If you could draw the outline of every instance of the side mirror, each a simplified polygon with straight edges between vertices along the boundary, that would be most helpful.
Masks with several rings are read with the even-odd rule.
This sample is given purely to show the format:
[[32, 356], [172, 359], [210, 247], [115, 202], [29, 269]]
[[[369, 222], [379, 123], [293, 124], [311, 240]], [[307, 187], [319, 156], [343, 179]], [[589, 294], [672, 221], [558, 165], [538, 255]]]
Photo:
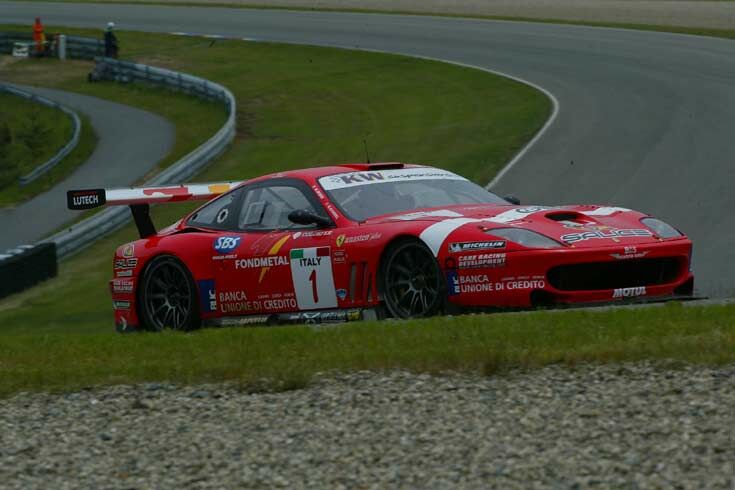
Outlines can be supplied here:
[[504, 200], [511, 204], [518, 205], [522, 204], [521, 203], [520, 199], [512, 195], [508, 195], [503, 197]]
[[315, 224], [321, 227], [327, 227], [332, 225], [332, 222], [326, 218], [316, 214], [311, 211], [303, 209], [295, 210], [289, 213], [288, 218], [292, 223], [303, 225], [308, 225]]

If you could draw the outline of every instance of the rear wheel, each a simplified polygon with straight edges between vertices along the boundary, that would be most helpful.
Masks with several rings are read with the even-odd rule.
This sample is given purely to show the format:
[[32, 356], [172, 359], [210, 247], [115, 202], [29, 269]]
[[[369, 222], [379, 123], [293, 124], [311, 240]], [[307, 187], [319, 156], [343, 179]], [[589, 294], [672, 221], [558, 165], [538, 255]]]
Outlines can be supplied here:
[[416, 240], [405, 240], [392, 245], [386, 252], [382, 265], [381, 274], [381, 285], [386, 307], [392, 316], [399, 318], [414, 318], [430, 316], [437, 313], [444, 301], [444, 284], [439, 266], [436, 259], [432, 253], [423, 243]]
[[185, 331], [199, 327], [198, 310], [196, 300], [196, 288], [189, 272], [179, 260], [171, 256], [161, 256], [152, 260], [146, 269], [139, 290], [139, 312], [144, 326], [149, 330], [160, 331], [166, 328]]

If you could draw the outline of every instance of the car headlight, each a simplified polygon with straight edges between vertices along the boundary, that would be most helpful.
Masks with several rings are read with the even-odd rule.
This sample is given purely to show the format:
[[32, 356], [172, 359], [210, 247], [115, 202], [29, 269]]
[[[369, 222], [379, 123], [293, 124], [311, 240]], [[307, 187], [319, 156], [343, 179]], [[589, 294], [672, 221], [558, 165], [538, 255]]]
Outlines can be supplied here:
[[528, 248], [534, 248], [549, 249], [562, 247], [562, 244], [543, 235], [529, 230], [514, 228], [504, 228], [502, 229], [496, 229], [488, 230], [487, 233], [500, 237]]
[[658, 219], [654, 218], [644, 218], [640, 221], [658, 236], [661, 238], [672, 238], [682, 236], [680, 232], [670, 225]]

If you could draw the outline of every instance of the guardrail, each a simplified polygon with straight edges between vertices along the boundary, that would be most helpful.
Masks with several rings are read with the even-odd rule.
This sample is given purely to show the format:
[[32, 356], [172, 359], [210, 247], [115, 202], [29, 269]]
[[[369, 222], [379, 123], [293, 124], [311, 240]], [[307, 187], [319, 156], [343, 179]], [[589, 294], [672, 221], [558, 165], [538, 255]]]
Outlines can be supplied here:
[[[96, 57], [104, 55], [104, 42], [98, 39], [76, 36], [67, 36], [66, 57], [74, 59], [86, 59], [90, 60]], [[17, 32], [0, 32], [0, 54], [8, 54], [12, 53], [13, 47], [16, 42], [35, 44], [31, 33]], [[50, 33], [46, 36], [49, 41], [48, 46], [50, 56], [57, 56], [57, 46], [55, 40], [56, 34]]]
[[70, 153], [75, 149], [79, 141], [81, 130], [81, 121], [78, 115], [70, 109], [49, 99], [17, 88], [0, 82], [0, 92], [6, 92], [19, 97], [57, 109], [63, 112], [71, 119], [73, 132], [71, 139], [50, 159], [36, 167], [30, 173], [19, 177], [19, 182], [22, 187], [36, 180], [37, 178], [46, 173], [59, 163]]
[[[228, 114], [227, 120], [217, 133], [204, 143], [149, 181], [144, 185], [157, 185], [180, 184], [192, 177], [227, 148], [234, 138], [236, 125], [236, 102], [232, 93], [225, 87], [213, 82], [194, 76], [164, 69], [106, 58], [95, 58], [96, 64], [95, 70], [90, 75], [90, 80], [113, 80], [124, 82], [142, 81], [223, 102]], [[56, 243], [58, 258], [66, 258], [90, 245], [99, 239], [125, 225], [131, 218], [130, 212], [125, 206], [106, 209], [42, 241]]]

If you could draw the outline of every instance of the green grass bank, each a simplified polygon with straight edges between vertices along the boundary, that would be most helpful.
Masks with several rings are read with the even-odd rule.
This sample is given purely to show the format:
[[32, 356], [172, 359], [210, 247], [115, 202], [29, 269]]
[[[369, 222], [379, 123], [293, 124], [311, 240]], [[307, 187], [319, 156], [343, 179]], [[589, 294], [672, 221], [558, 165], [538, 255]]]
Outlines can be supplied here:
[[18, 181], [19, 177], [26, 174], [55, 155], [71, 139], [73, 132], [72, 123], [68, 116], [59, 110], [4, 92], [0, 94], [0, 207], [9, 206], [16, 204], [50, 188], [69, 174], [89, 157], [96, 145], [96, 136], [87, 119], [82, 117], [82, 129], [77, 147], [55, 167], [35, 181], [25, 186], [21, 186]]
[[604, 363], [650, 360], [674, 367], [683, 363], [721, 365], [735, 362], [735, 306], [693, 307], [671, 304], [661, 308], [623, 309], [601, 312], [585, 311], [545, 312], [447, 317], [416, 321], [348, 324], [329, 328], [289, 327], [207, 330], [186, 334], [175, 333], [120, 335], [112, 333], [73, 335], [68, 333], [5, 335], [0, 338], [0, 397], [20, 391], [79, 389], [96, 385], [153, 382], [195, 383], [231, 381], [250, 391], [295, 389], [306, 386], [316, 374], [337, 371], [401, 369], [436, 374], [451, 371], [488, 375], [511, 369], [530, 369], [553, 364], [573, 366], [582, 363]]

